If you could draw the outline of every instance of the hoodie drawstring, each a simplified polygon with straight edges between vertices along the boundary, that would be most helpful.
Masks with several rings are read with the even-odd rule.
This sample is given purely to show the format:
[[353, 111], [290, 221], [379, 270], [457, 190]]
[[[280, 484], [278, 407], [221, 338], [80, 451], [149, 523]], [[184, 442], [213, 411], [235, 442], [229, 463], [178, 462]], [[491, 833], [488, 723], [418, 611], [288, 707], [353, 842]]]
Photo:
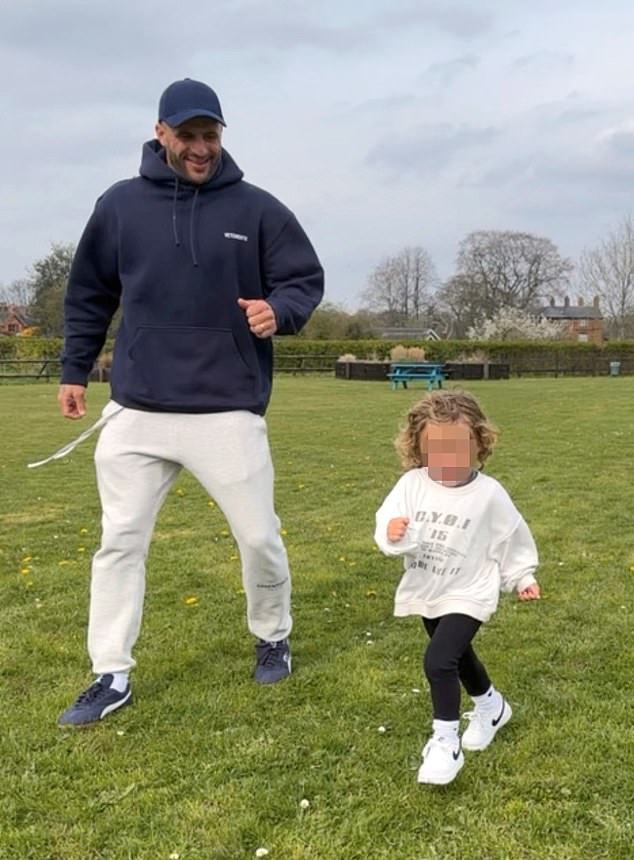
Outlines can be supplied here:
[[174, 239], [176, 247], [179, 247], [181, 243], [179, 238], [177, 224], [177, 204], [179, 188], [179, 181], [176, 177], [174, 185], [174, 191], [172, 205], [172, 223]]
[[[195, 238], [195, 210], [200, 188], [196, 187], [193, 195], [190, 216], [190, 227], [189, 234], [191, 255], [194, 267], [198, 267], [199, 263], [196, 255]], [[172, 203], [172, 224], [174, 240], [177, 247], [181, 247], [181, 243], [178, 231], [177, 214], [177, 205], [179, 197], [179, 181], [176, 177], [174, 184], [174, 191]]]
[[200, 188], [196, 187], [193, 198], [192, 203], [190, 217], [190, 244], [192, 257], [194, 266], [198, 268], [198, 261], [196, 255], [194, 232], [194, 224], [195, 208]]
[[106, 405], [103, 410], [99, 419], [73, 440], [65, 445], [54, 453], [44, 459], [26, 464], [31, 469], [44, 465], [56, 459], [60, 459], [66, 456], [70, 453], [80, 444], [108, 422], [117, 414], [125, 408], [116, 402], [111, 400]]

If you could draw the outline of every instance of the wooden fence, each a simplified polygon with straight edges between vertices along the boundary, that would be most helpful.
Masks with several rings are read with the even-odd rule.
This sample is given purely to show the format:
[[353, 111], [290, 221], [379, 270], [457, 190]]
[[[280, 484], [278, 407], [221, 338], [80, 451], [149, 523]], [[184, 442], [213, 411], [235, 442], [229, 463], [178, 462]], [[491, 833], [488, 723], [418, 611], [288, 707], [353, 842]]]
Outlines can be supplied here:
[[[505, 365], [490, 365], [490, 367], [505, 367], [505, 372], [499, 378], [531, 376], [575, 376], [634, 375], [634, 358], [624, 357], [618, 362], [618, 369], [615, 374], [614, 362], [603, 356], [591, 355], [577, 356], [573, 364], [569, 357], [561, 358], [556, 354], [543, 363], [532, 361], [525, 364], [517, 359]], [[346, 374], [332, 354], [281, 354], [275, 356], [274, 369], [276, 373], [296, 375], [336, 373], [340, 378], [386, 380], [390, 362], [372, 363], [358, 362], [358, 372]], [[36, 381], [55, 381], [59, 379], [61, 366], [59, 358], [33, 359], [0, 359], [0, 382], [29, 380]], [[451, 375], [456, 379], [496, 378], [498, 374], [488, 374], [486, 365], [470, 364], [453, 364], [447, 361], [447, 365], [455, 369]], [[91, 381], [109, 381], [109, 370], [96, 366], [90, 376]]]
[[52, 379], [56, 381], [59, 379], [61, 365], [59, 358], [53, 359], [48, 358], [44, 359], [41, 358], [37, 359], [4, 359], [0, 360], [0, 382], [7, 380], [25, 380], [44, 381], [48, 382]]

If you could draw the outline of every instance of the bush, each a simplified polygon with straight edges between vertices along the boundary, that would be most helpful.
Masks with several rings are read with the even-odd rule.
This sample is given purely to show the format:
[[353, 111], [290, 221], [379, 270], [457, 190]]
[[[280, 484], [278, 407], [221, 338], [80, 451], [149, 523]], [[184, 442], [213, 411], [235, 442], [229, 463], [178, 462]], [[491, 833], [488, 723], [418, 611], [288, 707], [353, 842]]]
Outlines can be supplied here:
[[[607, 342], [601, 345], [568, 341], [554, 342], [511, 342], [450, 340], [413, 342], [408, 348], [396, 341], [379, 339], [357, 340], [309, 340], [294, 336], [274, 338], [275, 360], [283, 366], [285, 356], [290, 361], [296, 356], [319, 356], [325, 370], [331, 370], [342, 356], [353, 353], [359, 361], [390, 361], [395, 346], [405, 350], [411, 361], [411, 349], [419, 349], [428, 361], [443, 363], [454, 361], [464, 363], [477, 359], [509, 365], [513, 374], [550, 371], [587, 373], [608, 372], [609, 361], [621, 361], [623, 372], [634, 372], [634, 341]], [[63, 344], [62, 338], [26, 338], [3, 336], [0, 340], [0, 360], [23, 359], [56, 358], [61, 355]], [[106, 367], [113, 341], [108, 341], [104, 347], [103, 355]]]

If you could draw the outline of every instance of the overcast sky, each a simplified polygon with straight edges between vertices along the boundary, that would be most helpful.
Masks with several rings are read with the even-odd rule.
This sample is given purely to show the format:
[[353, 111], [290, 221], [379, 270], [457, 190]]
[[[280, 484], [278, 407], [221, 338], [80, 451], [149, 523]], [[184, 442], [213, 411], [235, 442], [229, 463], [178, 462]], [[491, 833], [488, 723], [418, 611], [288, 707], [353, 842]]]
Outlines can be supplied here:
[[97, 196], [114, 181], [137, 173], [142, 142], [152, 137], [160, 93], [171, 81], [188, 76], [207, 82], [219, 93], [227, 125], [223, 142], [250, 181], [271, 191], [294, 211], [312, 239], [326, 269], [328, 299], [354, 310], [372, 267], [407, 245], [423, 245], [443, 278], [452, 274], [458, 242], [473, 229], [521, 229], [551, 238], [563, 254], [574, 259], [584, 247], [595, 244], [634, 208], [634, 2], [630, 0], [359, 0], [194, 0], [181, 4], [159, 0], [0, 0], [0, 103], [3, 133], [0, 137], [0, 284], [27, 276], [29, 264], [48, 253], [52, 242], [77, 242]]

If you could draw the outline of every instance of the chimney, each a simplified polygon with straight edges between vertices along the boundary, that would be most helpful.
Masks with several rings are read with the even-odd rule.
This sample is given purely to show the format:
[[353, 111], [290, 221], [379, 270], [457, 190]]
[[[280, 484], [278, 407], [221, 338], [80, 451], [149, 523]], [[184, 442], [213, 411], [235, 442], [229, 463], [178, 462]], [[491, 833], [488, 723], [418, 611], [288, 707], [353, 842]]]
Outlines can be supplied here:
[[550, 299], [550, 307], [554, 307], [555, 305], [555, 301], [554, 297], [551, 296]]
[[570, 301], [568, 296], [566, 295], [564, 299], [564, 307], [568, 308], [570, 305]]
[[578, 305], [579, 307], [583, 307], [584, 305], [584, 301], [583, 297], [579, 296], [578, 299]]
[[593, 301], [593, 305], [595, 309], [599, 310], [599, 297], [596, 295], [595, 294]]

